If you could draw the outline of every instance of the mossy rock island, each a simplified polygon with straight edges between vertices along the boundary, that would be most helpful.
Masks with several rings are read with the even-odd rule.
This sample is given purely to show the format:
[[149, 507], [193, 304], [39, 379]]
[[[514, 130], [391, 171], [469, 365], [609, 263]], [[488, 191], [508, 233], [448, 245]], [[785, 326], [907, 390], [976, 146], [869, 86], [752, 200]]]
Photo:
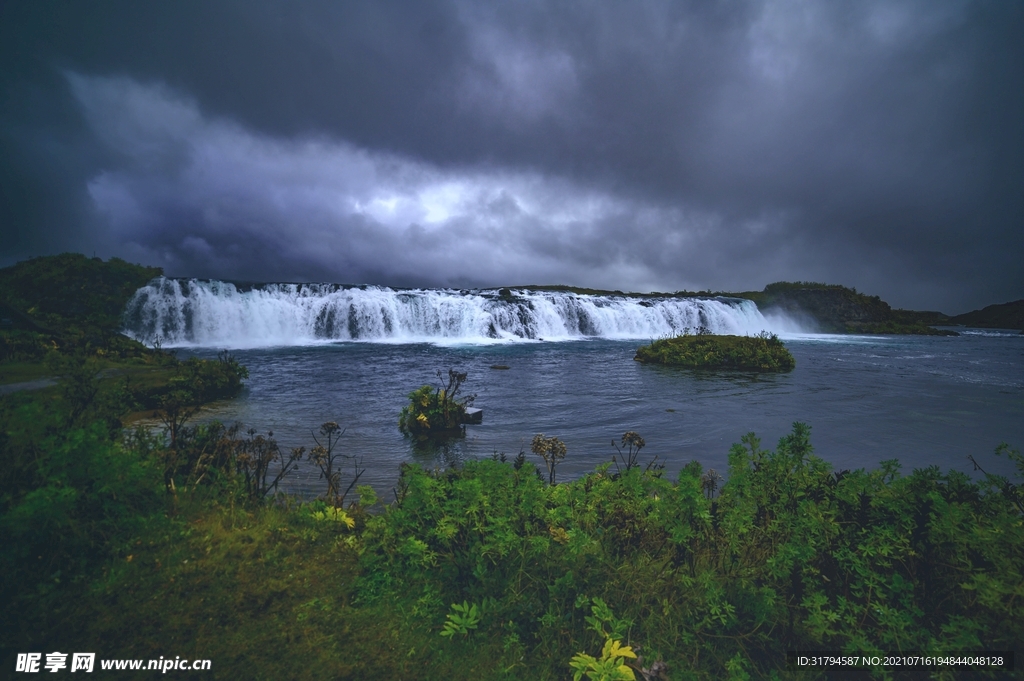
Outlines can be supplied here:
[[789, 371], [795, 367], [795, 359], [776, 335], [765, 333], [754, 336], [715, 335], [707, 333], [699, 333], [694, 335], [686, 334], [672, 338], [660, 339], [638, 349], [634, 360], [642, 362], [701, 369], [721, 369], [764, 372]]

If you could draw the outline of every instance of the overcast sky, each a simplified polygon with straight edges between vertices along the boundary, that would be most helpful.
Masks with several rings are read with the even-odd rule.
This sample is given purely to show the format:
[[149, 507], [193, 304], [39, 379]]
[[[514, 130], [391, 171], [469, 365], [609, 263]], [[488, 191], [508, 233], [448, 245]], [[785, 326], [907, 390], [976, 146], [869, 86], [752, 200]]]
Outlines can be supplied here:
[[566, 2], [260, 2], [24, 2], [0, 3], [0, 264], [70, 250], [162, 266], [169, 275], [256, 281], [326, 281], [411, 286], [477, 286], [560, 283], [620, 290], [751, 290], [780, 279], [844, 283], [903, 307], [958, 312], [1024, 297], [1024, 4], [1016, 1], [742, 2]]

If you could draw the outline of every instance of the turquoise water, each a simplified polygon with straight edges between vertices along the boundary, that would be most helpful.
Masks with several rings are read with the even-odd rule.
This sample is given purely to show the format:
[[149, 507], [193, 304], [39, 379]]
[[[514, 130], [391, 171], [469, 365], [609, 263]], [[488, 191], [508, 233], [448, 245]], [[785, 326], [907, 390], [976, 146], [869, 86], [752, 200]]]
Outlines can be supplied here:
[[[753, 430], [770, 447], [798, 420], [810, 424], [816, 453], [838, 468], [875, 467], [879, 461], [898, 457], [905, 471], [929, 465], [971, 471], [966, 455], [972, 454], [991, 472], [1010, 472], [1007, 463], [991, 455], [1001, 441], [1024, 447], [1024, 336], [1011, 332], [972, 331], [957, 337], [885, 336], [799, 336], [785, 339], [798, 364], [792, 373], [764, 375], [693, 371], [645, 365], [632, 361], [637, 341], [588, 340], [479, 345], [400, 344], [353, 342], [234, 351], [251, 375], [242, 397], [215, 406], [205, 416], [273, 432], [282, 447], [314, 444], [310, 432], [331, 419], [346, 428], [344, 451], [360, 458], [367, 470], [362, 480], [383, 491], [392, 489], [402, 461], [443, 466], [442, 455], [415, 451], [396, 426], [406, 395], [420, 385], [437, 382], [436, 371], [453, 367], [470, 374], [465, 387], [484, 411], [483, 424], [471, 426], [448, 458], [485, 457], [501, 451], [514, 456], [537, 433], [560, 437], [569, 449], [559, 475], [575, 477], [612, 458], [612, 442], [628, 430], [638, 431], [646, 440], [642, 461], [658, 456], [672, 475], [692, 459], [725, 473], [729, 446]], [[316, 471], [306, 465], [289, 480], [289, 491], [313, 495], [321, 490]], [[192, 349], [179, 355], [213, 356], [217, 350]], [[492, 370], [490, 365], [508, 365], [508, 370]]]

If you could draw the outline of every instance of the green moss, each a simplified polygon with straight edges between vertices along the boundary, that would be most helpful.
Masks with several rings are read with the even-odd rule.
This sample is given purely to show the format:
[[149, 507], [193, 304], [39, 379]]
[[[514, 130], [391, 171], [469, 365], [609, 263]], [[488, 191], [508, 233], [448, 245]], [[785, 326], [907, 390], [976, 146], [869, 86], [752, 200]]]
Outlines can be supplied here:
[[690, 368], [725, 369], [766, 372], [787, 371], [795, 368], [795, 360], [776, 335], [764, 333], [754, 337], [719, 335], [700, 333], [696, 335], [684, 335], [655, 341], [650, 345], [639, 348], [634, 359], [644, 363], [653, 363]]

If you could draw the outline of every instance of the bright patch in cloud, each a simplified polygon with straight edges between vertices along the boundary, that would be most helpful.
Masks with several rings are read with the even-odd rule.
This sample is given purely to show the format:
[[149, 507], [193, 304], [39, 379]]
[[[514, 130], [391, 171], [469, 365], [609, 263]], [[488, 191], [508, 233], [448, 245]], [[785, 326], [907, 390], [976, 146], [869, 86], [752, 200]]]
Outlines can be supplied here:
[[171, 274], [261, 280], [320, 280], [397, 285], [478, 286], [542, 282], [637, 290], [703, 288], [708, 266], [699, 242], [711, 238], [705, 226], [721, 222], [715, 215], [636, 201], [560, 178], [505, 170], [439, 167], [408, 158], [362, 149], [342, 141], [327, 139], [277, 139], [254, 133], [233, 122], [205, 117], [195, 104], [161, 86], [139, 84], [131, 80], [68, 75], [72, 89], [96, 135], [125, 162], [92, 178], [88, 188], [95, 206], [130, 257], [163, 263]]

